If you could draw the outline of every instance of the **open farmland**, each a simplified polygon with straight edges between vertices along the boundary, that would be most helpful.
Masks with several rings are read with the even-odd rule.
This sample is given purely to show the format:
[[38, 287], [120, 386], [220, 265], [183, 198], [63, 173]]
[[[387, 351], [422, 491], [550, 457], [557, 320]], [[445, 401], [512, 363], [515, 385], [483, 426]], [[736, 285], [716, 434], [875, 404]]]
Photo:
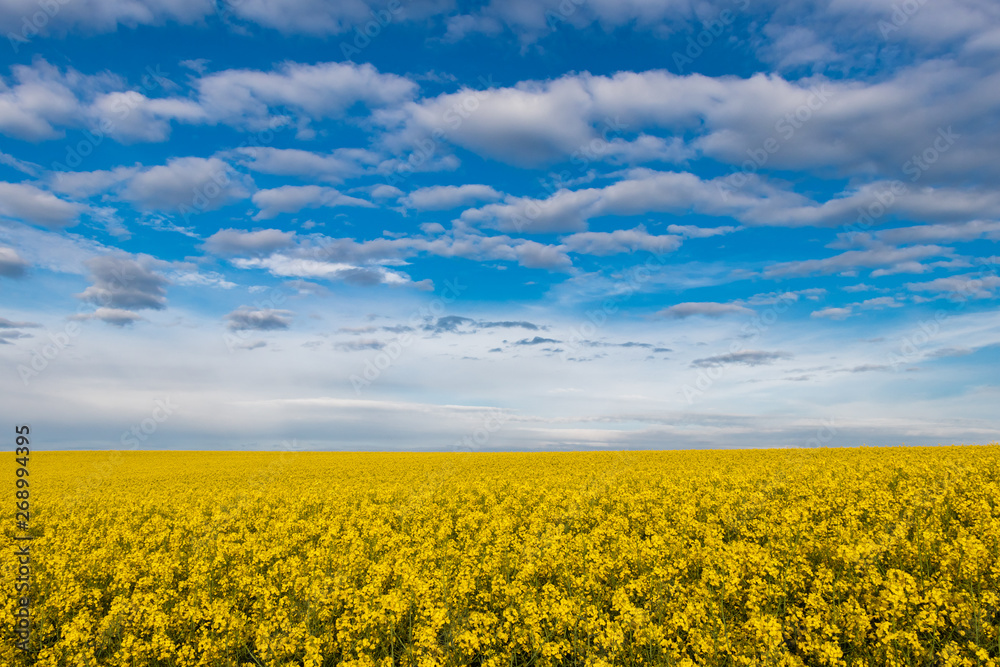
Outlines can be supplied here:
[[[763, 665], [997, 665], [1000, 647], [1000, 445], [981, 447], [811, 449], [797, 450], [474, 454], [133, 452], [34, 453], [31, 457], [35, 663], [14, 648], [11, 593], [3, 599], [3, 665]], [[3, 568], [4, 591], [13, 591], [14, 568]], [[4, 525], [5, 551], [14, 551], [10, 522]]]

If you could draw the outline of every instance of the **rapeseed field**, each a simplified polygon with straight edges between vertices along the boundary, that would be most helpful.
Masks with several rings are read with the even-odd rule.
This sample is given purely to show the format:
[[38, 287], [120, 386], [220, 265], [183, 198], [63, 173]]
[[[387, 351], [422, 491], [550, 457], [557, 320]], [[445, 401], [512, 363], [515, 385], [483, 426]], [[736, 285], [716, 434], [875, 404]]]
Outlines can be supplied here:
[[[14, 649], [14, 568], [4, 566], [1, 664], [13, 666], [388, 666], [847, 665], [998, 665], [1000, 658], [1000, 445], [973, 447], [565, 453], [403, 453], [33, 452], [30, 464], [32, 511], [32, 657]], [[3, 524], [4, 553], [14, 552], [13, 521]]]

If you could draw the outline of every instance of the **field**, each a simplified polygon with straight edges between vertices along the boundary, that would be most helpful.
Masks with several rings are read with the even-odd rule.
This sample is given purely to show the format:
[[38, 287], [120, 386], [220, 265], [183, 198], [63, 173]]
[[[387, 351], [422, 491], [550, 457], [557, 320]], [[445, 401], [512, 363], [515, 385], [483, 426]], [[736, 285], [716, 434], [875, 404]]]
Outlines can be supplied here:
[[32, 453], [31, 472], [33, 661], [14, 649], [14, 525], [4, 522], [2, 665], [589, 665], [999, 665], [1000, 657], [1000, 446], [985, 447], [809, 449], [801, 450], [470, 454], [229, 453], [145, 452]]

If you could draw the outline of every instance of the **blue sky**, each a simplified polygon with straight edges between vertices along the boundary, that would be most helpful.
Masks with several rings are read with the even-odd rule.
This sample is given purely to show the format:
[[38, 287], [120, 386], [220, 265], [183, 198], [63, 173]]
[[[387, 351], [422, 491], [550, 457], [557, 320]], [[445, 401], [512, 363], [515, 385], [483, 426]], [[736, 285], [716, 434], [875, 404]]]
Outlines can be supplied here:
[[4, 422], [33, 424], [39, 442], [51, 448], [370, 449], [456, 450], [723, 447], [995, 442], [998, 430], [1000, 175], [1000, 7], [988, 0], [777, 2], [770, 0], [413, 2], [13, 0], [0, 9], [0, 373]]

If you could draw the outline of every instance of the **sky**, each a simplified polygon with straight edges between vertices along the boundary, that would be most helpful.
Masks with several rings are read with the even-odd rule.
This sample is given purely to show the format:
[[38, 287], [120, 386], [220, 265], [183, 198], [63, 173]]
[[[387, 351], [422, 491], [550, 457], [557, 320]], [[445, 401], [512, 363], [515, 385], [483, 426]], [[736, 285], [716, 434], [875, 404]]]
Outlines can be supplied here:
[[460, 451], [790, 447], [988, 443], [999, 438], [1000, 292], [1000, 6], [992, 0], [558, 0], [344, 0], [5, 0], [0, 15], [0, 422], [31, 425], [36, 449], [290, 449]]

